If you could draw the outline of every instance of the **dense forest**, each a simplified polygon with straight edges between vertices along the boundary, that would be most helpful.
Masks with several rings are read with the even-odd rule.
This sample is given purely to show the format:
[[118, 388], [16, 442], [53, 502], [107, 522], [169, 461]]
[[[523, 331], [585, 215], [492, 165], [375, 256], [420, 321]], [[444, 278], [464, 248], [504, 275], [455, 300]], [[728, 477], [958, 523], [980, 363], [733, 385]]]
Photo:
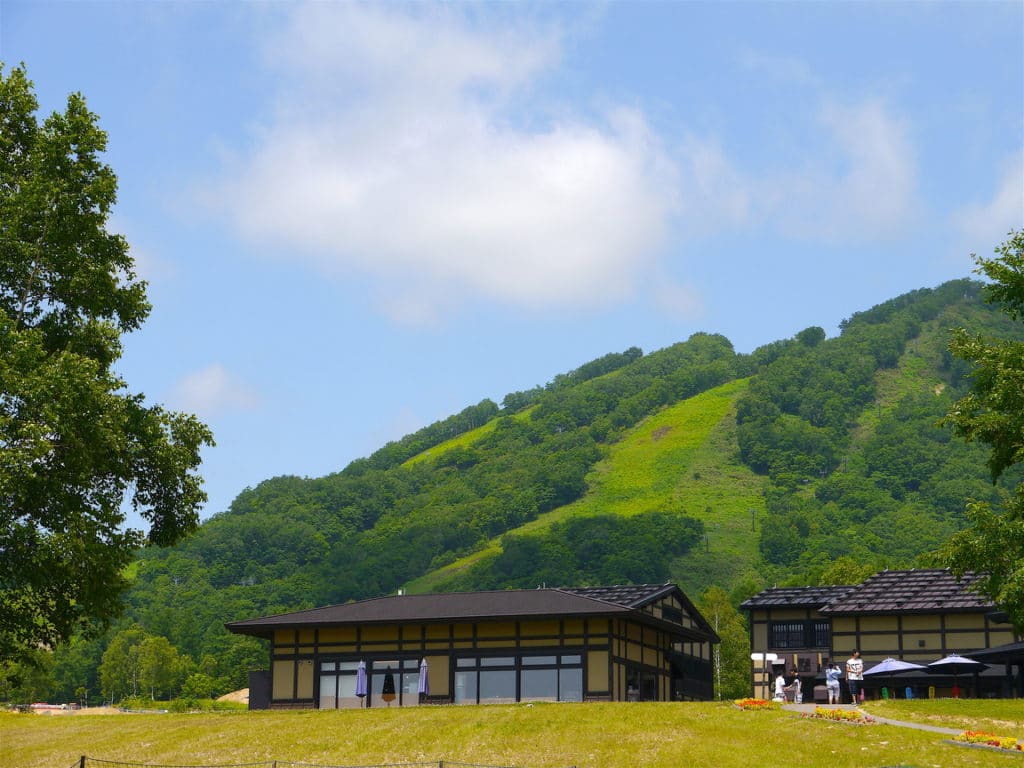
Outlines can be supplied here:
[[[228, 509], [210, 518], [191, 539], [173, 548], [141, 551], [129, 574], [133, 582], [120, 624], [56, 649], [8, 695], [113, 701], [129, 695], [212, 695], [246, 685], [247, 669], [266, 666], [265, 648], [256, 640], [227, 634], [223, 622], [385, 594], [417, 583], [447, 590], [677, 581], [722, 609], [770, 583], [846, 583], [879, 568], [917, 565], [963, 524], [968, 499], [994, 499], [1020, 478], [989, 482], [984, 448], [955, 439], [941, 420], [969, 383], [969, 370], [946, 350], [954, 326], [1009, 339], [1020, 332], [998, 310], [982, 302], [980, 283], [964, 280], [913, 292], [848, 318], [835, 339], [816, 326], [743, 355], [723, 336], [703, 334], [646, 355], [636, 348], [602, 356], [531, 390], [508, 393], [499, 404], [488, 399], [399, 440], [325, 478], [277, 477], [241, 492]], [[677, 420], [655, 431], [690, 436], [697, 446], [663, 453], [643, 425], [666, 416]], [[723, 411], [703, 426], [676, 408], [717, 395]], [[623, 451], [644, 442], [646, 474], [623, 472], [609, 488]], [[728, 505], [742, 483], [755, 501]], [[609, 499], [649, 499], [624, 511]]]

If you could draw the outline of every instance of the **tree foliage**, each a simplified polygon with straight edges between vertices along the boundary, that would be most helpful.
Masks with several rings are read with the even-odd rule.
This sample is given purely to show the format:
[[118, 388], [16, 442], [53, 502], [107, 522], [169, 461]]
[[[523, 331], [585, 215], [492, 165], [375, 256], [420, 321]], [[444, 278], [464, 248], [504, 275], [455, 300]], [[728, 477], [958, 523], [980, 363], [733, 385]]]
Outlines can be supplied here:
[[0, 654], [8, 655], [67, 639], [76, 628], [117, 615], [126, 583], [122, 574], [143, 539], [142, 531], [123, 530], [125, 497], [150, 525], [148, 540], [161, 546], [174, 543], [198, 524], [197, 510], [205, 498], [196, 470], [201, 446], [213, 442], [207, 428], [193, 417], [146, 406], [112, 370], [121, 353], [120, 336], [141, 326], [149, 311], [144, 282], [137, 279], [125, 239], [105, 229], [116, 195], [116, 176], [102, 160], [107, 138], [80, 94], [70, 95], [64, 111], [38, 122], [38, 105], [24, 69], [0, 70], [0, 553]]
[[[1010, 468], [1024, 461], [1024, 341], [986, 337], [959, 329], [950, 345], [953, 355], [974, 364], [971, 390], [952, 407], [947, 418], [955, 433], [967, 440], [985, 442], [991, 449], [987, 463], [994, 483]], [[1024, 632], [1024, 484], [1019, 483], [1002, 504], [1002, 512], [995, 511], [993, 504], [978, 500], [969, 505], [967, 514], [970, 525], [952, 538], [944, 551], [945, 558], [957, 574], [972, 569], [984, 573], [983, 591], [1007, 611], [1017, 631]], [[979, 271], [993, 282], [985, 287], [987, 299], [1003, 308], [1008, 317], [1019, 323], [1024, 317], [1024, 230], [1009, 233], [1009, 238], [995, 250], [996, 258], [975, 258]]]
[[721, 639], [721, 643], [715, 646], [713, 659], [715, 691], [717, 700], [745, 698], [750, 695], [750, 640], [746, 620], [731, 601], [729, 596], [721, 587], [710, 587], [701, 596], [697, 606], [701, 613]]

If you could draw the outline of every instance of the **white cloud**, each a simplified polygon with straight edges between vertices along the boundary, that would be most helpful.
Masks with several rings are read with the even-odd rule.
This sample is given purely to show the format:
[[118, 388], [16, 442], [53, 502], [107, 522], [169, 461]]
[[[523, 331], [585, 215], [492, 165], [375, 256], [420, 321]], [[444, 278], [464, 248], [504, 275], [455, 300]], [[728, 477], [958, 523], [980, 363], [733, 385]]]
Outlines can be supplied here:
[[1004, 241], [1009, 230], [1024, 227], [1024, 153], [1020, 153], [1007, 160], [1004, 174], [992, 196], [988, 201], [965, 206], [953, 214], [953, 222], [966, 242], [966, 248], [986, 257], [993, 247]]
[[674, 282], [670, 280], [661, 280], [656, 283], [653, 290], [653, 299], [660, 312], [668, 317], [683, 321], [691, 321], [702, 316], [705, 310], [705, 306], [700, 294], [693, 285]]
[[737, 169], [718, 143], [713, 140], [704, 140], [691, 136], [685, 139], [679, 152], [680, 184], [680, 212], [688, 233], [693, 234], [717, 233], [725, 229], [748, 224], [753, 214], [754, 182]]
[[685, 137], [677, 151], [681, 221], [687, 235], [715, 235], [735, 228], [761, 228], [793, 238], [831, 243], [841, 240], [859, 242], [885, 240], [905, 236], [921, 216], [915, 153], [906, 122], [875, 101], [843, 106], [830, 102], [821, 106], [817, 123], [792, 126], [792, 140], [805, 142], [804, 161], [799, 167], [784, 167], [753, 171], [738, 165], [716, 138]]
[[185, 376], [175, 387], [171, 398], [176, 408], [208, 418], [227, 410], [241, 409], [245, 410], [257, 407], [260, 399], [248, 386], [231, 374], [221, 364], [213, 364]]
[[[305, 259], [326, 272], [340, 274], [354, 268], [378, 276], [383, 296], [399, 295], [385, 310], [415, 322], [469, 297], [528, 307], [604, 305], [630, 295], [644, 267], [654, 260], [675, 205], [676, 169], [638, 111], [623, 109], [606, 114], [600, 123], [571, 117], [552, 120], [542, 114], [526, 127], [508, 116], [530, 112], [510, 107], [557, 56], [556, 33], [509, 24], [475, 25], [444, 7], [324, 4], [304, 5], [267, 55], [281, 57], [290, 80], [272, 123], [264, 128], [247, 160], [218, 186], [215, 195], [244, 237]], [[413, 302], [405, 298], [421, 284], [431, 287]]]
[[906, 123], [880, 103], [870, 101], [854, 105], [825, 104], [821, 112], [823, 151], [813, 155], [804, 168], [788, 171], [760, 180], [761, 199], [767, 203], [765, 214], [775, 219], [783, 233], [802, 238], [833, 241], [852, 238], [859, 241], [892, 239], [904, 236], [921, 215], [917, 183], [916, 156]]

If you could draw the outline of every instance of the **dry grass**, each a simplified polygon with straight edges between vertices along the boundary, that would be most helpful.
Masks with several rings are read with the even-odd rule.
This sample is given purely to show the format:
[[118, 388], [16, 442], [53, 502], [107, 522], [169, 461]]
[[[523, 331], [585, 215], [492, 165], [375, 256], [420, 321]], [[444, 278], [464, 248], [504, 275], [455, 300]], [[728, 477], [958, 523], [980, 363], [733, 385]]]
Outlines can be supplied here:
[[935, 734], [890, 726], [860, 726], [805, 719], [784, 711], [743, 712], [731, 704], [552, 704], [347, 711], [249, 712], [233, 714], [100, 716], [84, 714], [62, 717], [0, 714], [0, 763], [7, 768], [73, 768], [81, 754], [104, 759], [168, 765], [210, 765], [278, 760], [328, 765], [361, 765], [442, 760], [528, 768], [637, 766], [671, 768], [685, 765], [739, 768], [773, 762], [772, 756], [784, 755], [783, 764], [836, 768], [874, 766], [1005, 766], [1010, 756], [951, 745]]

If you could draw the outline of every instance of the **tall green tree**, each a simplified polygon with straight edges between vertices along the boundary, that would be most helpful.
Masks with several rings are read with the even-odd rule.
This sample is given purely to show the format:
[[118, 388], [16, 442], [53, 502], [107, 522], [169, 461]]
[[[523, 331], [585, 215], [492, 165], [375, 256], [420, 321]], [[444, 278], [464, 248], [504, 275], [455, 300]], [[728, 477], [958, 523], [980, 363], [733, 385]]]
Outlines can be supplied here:
[[0, 553], [0, 655], [10, 657], [67, 639], [77, 628], [109, 619], [120, 610], [125, 567], [148, 536], [141, 530], [124, 529], [126, 500], [149, 524], [148, 541], [162, 546], [174, 543], [198, 524], [198, 509], [206, 498], [197, 471], [201, 446], [213, 443], [209, 429], [194, 417], [146, 405], [142, 394], [132, 394], [112, 369], [121, 354], [121, 336], [140, 327], [150, 310], [143, 281], [137, 279], [126, 239], [106, 229], [116, 197], [116, 174], [101, 160], [108, 140], [80, 94], [70, 95], [64, 110], [38, 121], [38, 103], [23, 67], [5, 72], [0, 64]]
[[[949, 347], [956, 357], [974, 363], [971, 391], [954, 405], [947, 418], [955, 433], [971, 441], [982, 441], [992, 447], [988, 463], [993, 483], [1010, 467], [1024, 461], [1024, 343], [1005, 339], [992, 339], [958, 330]], [[967, 511], [969, 526], [952, 537], [942, 553], [947, 563], [959, 574], [971, 569], [983, 573], [982, 591], [1007, 612], [1017, 631], [1024, 632], [1024, 484], [1019, 484], [1003, 503], [1001, 511], [984, 502], [971, 502]], [[975, 256], [977, 271], [993, 281], [986, 288], [987, 300], [1001, 305], [1012, 320], [1024, 321], [1024, 230], [1011, 232], [1007, 241], [995, 249], [996, 257], [985, 259]]]
[[721, 643], [715, 646], [713, 662], [716, 698], [720, 700], [749, 697], [751, 689], [750, 656], [750, 641], [745, 619], [731, 602], [728, 594], [719, 587], [710, 587], [702, 594], [698, 604], [701, 613], [721, 639]]
[[182, 657], [177, 650], [164, 636], [148, 636], [139, 645], [138, 655], [140, 687], [148, 692], [151, 699], [167, 698], [176, 693], [184, 678], [188, 674], [190, 662], [186, 657]]

